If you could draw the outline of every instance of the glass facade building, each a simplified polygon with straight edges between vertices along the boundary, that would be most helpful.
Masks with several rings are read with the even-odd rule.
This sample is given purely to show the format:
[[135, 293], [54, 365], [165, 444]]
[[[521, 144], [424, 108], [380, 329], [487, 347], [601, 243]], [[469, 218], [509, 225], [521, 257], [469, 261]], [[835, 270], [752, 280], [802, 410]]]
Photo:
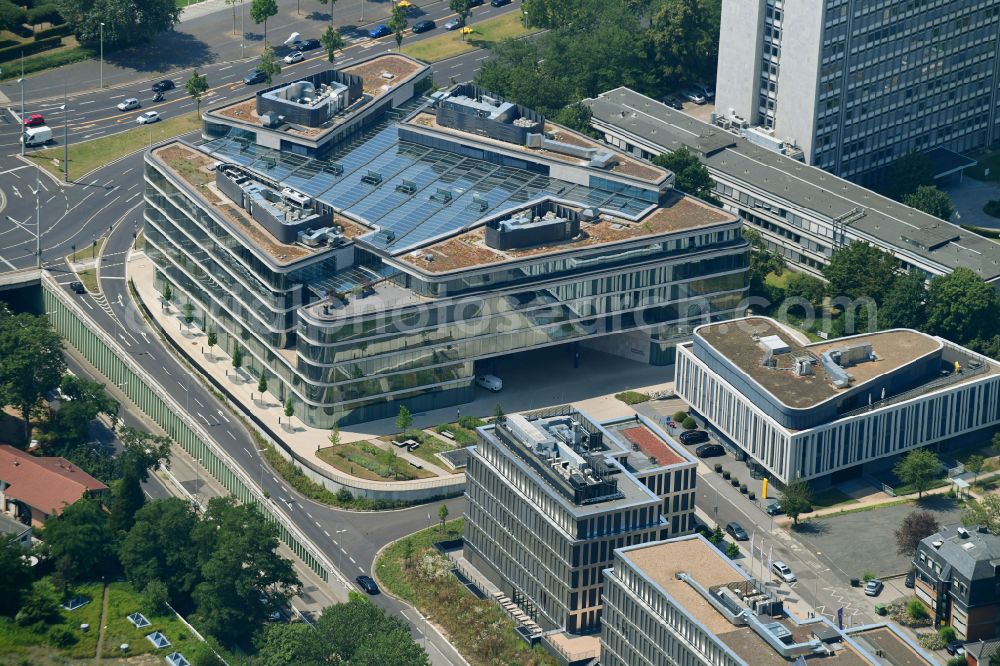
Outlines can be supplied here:
[[[409, 140], [407, 119], [425, 107], [421, 101], [387, 112], [321, 160], [268, 148], [236, 131], [197, 147], [177, 142], [158, 147], [145, 155], [146, 251], [180, 300], [193, 303], [198, 324], [214, 329], [224, 350], [242, 349], [251, 372], [266, 369], [279, 380], [271, 390], [310, 426], [324, 427], [394, 416], [403, 403], [416, 412], [471, 401], [476, 362], [503, 354], [633, 330], [649, 331], [654, 360], [670, 360], [664, 350], [698, 323], [732, 318], [745, 295], [748, 248], [736, 217], [672, 192], [665, 172], [649, 169], [654, 178], [629, 178], [613, 172], [592, 175], [593, 168], [553, 166], [529, 152], [476, 145], [476, 137], [438, 136], [433, 146]], [[217, 163], [235, 165], [257, 185], [306, 199], [334, 223], [337, 245], [282, 244], [256, 224], [253, 207], [226, 197], [212, 172]], [[554, 202], [571, 212], [592, 211], [581, 236], [548, 246], [499, 253], [479, 239], [484, 223]]]

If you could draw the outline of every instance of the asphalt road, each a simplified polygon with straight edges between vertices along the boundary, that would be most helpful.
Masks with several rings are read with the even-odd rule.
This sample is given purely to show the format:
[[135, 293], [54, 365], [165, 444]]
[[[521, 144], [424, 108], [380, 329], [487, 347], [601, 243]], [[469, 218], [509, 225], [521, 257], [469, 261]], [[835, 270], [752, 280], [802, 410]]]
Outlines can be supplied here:
[[[100, 328], [117, 338], [128, 353], [199, 419], [250, 478], [257, 479], [278, 507], [352, 581], [357, 574], [370, 572], [376, 552], [385, 544], [435, 521], [436, 505], [389, 512], [364, 513], [335, 510], [303, 498], [272, 474], [257, 452], [249, 432], [163, 348], [133, 307], [123, 275], [126, 254], [142, 224], [142, 153], [136, 153], [63, 186], [17, 158], [19, 123], [10, 109], [0, 115], [0, 273], [35, 265], [35, 218], [41, 219], [41, 261], [64, 287], [76, 278], [63, 260], [75, 247], [82, 250], [103, 234], [108, 236], [100, 261], [101, 296], [73, 295]], [[93, 138], [128, 129], [136, 112], [122, 115], [109, 111], [119, 99], [132, 93], [131, 87], [72, 95], [66, 115], [71, 139]], [[247, 94], [240, 79], [249, 67], [223, 64], [203, 68], [214, 88], [206, 103]], [[479, 50], [435, 65], [436, 76], [464, 80], [470, 79], [487, 53]], [[337, 58], [340, 65], [389, 50], [391, 38], [353, 43]], [[412, 609], [382, 594], [372, 600], [412, 623], [418, 618]], [[325, 63], [318, 54], [314, 58], [285, 68], [279, 80], [290, 80]], [[160, 109], [162, 114], [185, 111], [194, 104], [175, 91]], [[56, 102], [27, 102], [25, 112], [50, 114], [50, 122], [61, 120], [62, 112], [49, 113]], [[459, 662], [447, 644], [435, 645], [431, 635], [435, 663]], [[452, 516], [462, 515], [465, 501], [459, 498], [447, 502]], [[447, 15], [445, 2], [426, 6], [431, 17]], [[478, 16], [520, 9], [516, 5], [500, 9], [479, 8]], [[166, 490], [152, 486], [147, 490], [152, 497], [166, 495]], [[55, 138], [61, 141], [63, 125], [53, 123]], [[138, 417], [123, 415], [127, 423]]]

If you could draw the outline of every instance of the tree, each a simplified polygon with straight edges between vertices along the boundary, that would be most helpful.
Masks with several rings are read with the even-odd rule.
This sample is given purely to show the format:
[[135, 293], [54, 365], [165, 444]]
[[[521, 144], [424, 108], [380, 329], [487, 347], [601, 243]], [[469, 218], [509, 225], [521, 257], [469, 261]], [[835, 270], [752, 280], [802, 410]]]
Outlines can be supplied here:
[[[267, 19], [278, 14], [278, 6], [276, 0], [252, 0], [250, 10], [251, 17], [256, 24], [264, 23], [264, 42], [267, 46]], [[267, 82], [270, 83], [270, 78]], [[267, 47], [265, 45], [265, 52]]]
[[9, 30], [21, 29], [20, 27], [27, 22], [27, 13], [24, 7], [16, 5], [12, 2], [6, 1], [0, 3], [0, 27]]
[[207, 341], [206, 341], [210, 351], [210, 356], [214, 357], [213, 348], [218, 342], [218, 337], [216, 332], [214, 329], [210, 329], [207, 333]]
[[449, 0], [449, 9], [458, 16], [460, 26], [465, 27], [468, 18], [471, 14], [471, 4], [470, 0]]
[[986, 493], [979, 500], [970, 502], [961, 521], [968, 526], [980, 525], [986, 527], [992, 534], [1000, 536], [1000, 495], [993, 493]]
[[200, 100], [209, 90], [209, 84], [206, 76], [198, 74], [196, 68], [186, 83], [186, 90], [190, 97], [196, 101], [197, 105], [197, 112], [200, 116]]
[[129, 469], [134, 470], [142, 483], [148, 479], [150, 469], [158, 469], [162, 463], [170, 457], [171, 440], [167, 437], [155, 435], [141, 430], [129, 427], [122, 427], [119, 432], [119, 437], [123, 450], [120, 455], [122, 475]]
[[351, 666], [382, 666], [386, 664], [412, 664], [416, 666], [426, 665], [430, 663], [424, 649], [412, 639], [408, 629], [402, 628], [395, 628], [390, 630], [376, 633], [360, 644], [350, 660]]
[[554, 122], [586, 135], [593, 135], [594, 131], [591, 125], [592, 112], [588, 106], [579, 102], [573, 102], [562, 109], [553, 117]]
[[59, 618], [58, 604], [60, 600], [58, 594], [50, 580], [42, 579], [35, 582], [16, 615], [15, 620], [17, 624], [22, 626], [43, 625], [50, 624]]
[[206, 630], [225, 644], [233, 644], [259, 628], [267, 618], [274, 604], [284, 604], [293, 595], [300, 591], [300, 584], [290, 561], [277, 555], [278, 531], [275, 525], [265, 520], [254, 506], [237, 503], [233, 497], [215, 497], [210, 500], [203, 520], [198, 523], [193, 532], [198, 552], [207, 554], [200, 568], [202, 579], [194, 589], [194, 599]]
[[906, 516], [898, 529], [894, 532], [897, 546], [897, 554], [911, 558], [921, 540], [935, 533], [940, 529], [940, 525], [934, 515], [927, 511], [914, 511]]
[[317, 649], [313, 628], [303, 622], [293, 624], [267, 624], [254, 640], [257, 651], [254, 659], [254, 663], [270, 666], [297, 666], [310, 663], [324, 663], [318, 658], [313, 658], [313, 654], [321, 651]]
[[993, 436], [991, 440], [991, 449], [994, 454], [1000, 455], [1000, 432], [996, 432]]
[[331, 447], [338, 447], [341, 443], [341, 436], [339, 428], [335, 424], [331, 429], [331, 430], [328, 436], [328, 440]]
[[190, 302], [185, 302], [183, 306], [183, 319], [185, 326], [190, 327], [193, 321], [194, 317], [194, 305]]
[[934, 186], [928, 185], [921, 185], [914, 191], [903, 198], [903, 204], [917, 209], [946, 221], [950, 219], [955, 210], [947, 194]]
[[344, 47], [344, 42], [343, 38], [337, 30], [332, 25], [327, 27], [326, 31], [322, 35], [320, 39], [322, 46], [326, 50], [329, 63], [335, 63], [335, 52]]
[[12, 314], [5, 306], [0, 305], [0, 386], [0, 403], [16, 407], [20, 410], [24, 424], [24, 436], [27, 441], [31, 433], [30, 417], [32, 409], [43, 395], [59, 386], [66, 367], [62, 352], [62, 339], [51, 327], [46, 317], [27, 314]]
[[986, 283], [968, 267], [958, 267], [949, 274], [935, 277], [930, 281], [927, 300], [927, 316], [926, 331], [960, 344], [992, 334], [998, 327], [997, 311], [1000, 306], [1000, 297], [994, 287]]
[[932, 163], [926, 154], [913, 152], [902, 156], [894, 161], [886, 170], [887, 180], [881, 191], [888, 197], [901, 201], [908, 195], [914, 192], [921, 186], [932, 186], [934, 183]]
[[272, 82], [273, 76], [281, 73], [281, 66], [279, 61], [270, 45], [268, 43], [264, 48], [257, 69], [264, 74], [266, 82], [269, 86]]
[[494, 411], [494, 421], [497, 423], [503, 423], [505, 420], [505, 414], [503, 409], [501, 403], [498, 402], [495, 406]]
[[188, 502], [178, 498], [169, 498], [148, 503], [136, 512], [134, 524], [117, 549], [126, 577], [137, 589], [143, 589], [155, 581], [162, 581], [170, 592], [171, 603], [189, 609], [191, 592], [200, 579], [199, 564], [199, 553], [196, 549], [193, 533], [199, 520]]
[[927, 291], [924, 274], [915, 269], [911, 269], [906, 273], [896, 278], [882, 305], [878, 310], [878, 320], [880, 328], [901, 328], [922, 329], [926, 323], [926, 307]]
[[856, 241], [833, 252], [829, 264], [823, 267], [822, 271], [829, 283], [828, 293], [833, 297], [872, 298], [877, 304], [881, 304], [894, 283], [895, 277], [896, 261], [890, 254], [870, 244], [860, 241]]
[[57, 0], [56, 4], [61, 15], [74, 29], [74, 34], [80, 45], [96, 50], [100, 44], [102, 35], [104, 48], [113, 50], [150, 41], [158, 34], [171, 30], [178, 23], [181, 7], [173, 0]]
[[811, 305], [818, 308], [822, 305], [826, 287], [825, 283], [821, 280], [805, 273], [791, 272], [787, 279], [786, 296], [804, 299]]
[[718, 547], [723, 543], [724, 539], [724, 534], [720, 526], [716, 525], [712, 532], [708, 535], [707, 539], [714, 545]]
[[726, 548], [725, 553], [730, 559], [734, 559], [739, 557], [740, 553], [739, 546], [734, 542], [730, 542]]
[[145, 587], [142, 592], [142, 599], [144, 607], [150, 615], [165, 615], [170, 611], [169, 607], [170, 597], [168, 588], [162, 581], [156, 580], [151, 580]]
[[108, 525], [111, 534], [117, 539], [123, 538], [134, 524], [136, 512], [145, 504], [145, 495], [142, 489], [139, 475], [139, 471], [130, 466], [125, 469], [123, 477], [116, 483], [112, 499], [111, 510]]
[[1000, 666], [1000, 651], [993, 650], [995, 651], [991, 654], [989, 662], [989, 666]]
[[85, 497], [64, 508], [61, 514], [50, 518], [46, 524], [44, 532], [44, 544], [50, 555], [57, 560], [66, 557], [73, 563], [67, 577], [74, 581], [92, 579], [96, 576], [108, 572], [114, 567], [115, 559], [111, 546], [112, 542], [112, 535], [109, 529], [107, 515], [97, 499]]
[[715, 184], [705, 166], [701, 163], [700, 159], [685, 146], [668, 153], [662, 153], [653, 157], [652, 162], [656, 165], [669, 170], [675, 174], [674, 187], [682, 192], [720, 206], [720, 204], [713, 194]]
[[705, 0], [665, 0], [653, 14], [648, 34], [649, 51], [663, 85], [675, 86], [683, 82], [706, 78], [714, 79], [718, 48], [719, 21], [720, 15], [717, 9], [711, 7], [712, 3]]
[[409, 429], [413, 422], [412, 414], [405, 405], [401, 405], [396, 420], [396, 426], [402, 433]]
[[233, 34], [236, 35], [237, 33], [236, 6], [238, 4], [242, 4], [242, 0], [224, 0], [224, 4], [232, 6], [233, 28]]
[[4, 590], [0, 597], [0, 615], [7, 616], [13, 616], [31, 587], [32, 576], [31, 568], [25, 558], [27, 552], [14, 535], [2, 534], [0, 538], [0, 590]]
[[894, 467], [892, 472], [905, 484], [911, 486], [918, 491], [918, 499], [922, 498], [922, 493], [928, 489], [935, 478], [940, 474], [941, 464], [937, 454], [925, 447], [908, 452]]
[[262, 369], [259, 378], [258, 382], [257, 389], [261, 394], [263, 400], [263, 395], [268, 389], [268, 381], [265, 370]]
[[[414, 643], [405, 624], [397, 618], [387, 616], [384, 610], [362, 598], [353, 595], [349, 601], [325, 609], [316, 624], [317, 643], [320, 650], [319, 656], [325, 657], [322, 663], [374, 664], [405, 664], [417, 666], [424, 666], [428, 663], [426, 654], [420, 649], [411, 653], [408, 646]], [[406, 651], [403, 658], [395, 658], [397, 648], [381, 642], [371, 645], [379, 635], [391, 636], [393, 644]], [[385, 658], [381, 661], [370, 661], [372, 652], [367, 646], [377, 647], [385, 651]], [[338, 655], [339, 659], [329, 659], [333, 655]], [[355, 657], [361, 657], [361, 661], [356, 662]]]
[[391, 13], [388, 26], [394, 34], [397, 45], [397, 49], [401, 48], [401, 43], [403, 39], [403, 31], [408, 27], [407, 8], [398, 3], [394, 3], [391, 9]]
[[164, 283], [164, 285], [162, 293], [162, 297], [164, 302], [168, 303], [172, 300], [172, 296], [173, 296], [171, 287], [169, 283]]
[[236, 346], [234, 349], [231, 360], [233, 368], [238, 372], [242, 365], [243, 355], [240, 347]]
[[786, 265], [784, 258], [777, 253], [769, 249], [758, 231], [744, 227], [743, 236], [751, 243], [750, 263], [748, 273], [750, 289], [750, 294], [773, 301], [771, 291], [766, 282], [766, 278], [771, 272], [780, 275], [784, 272]]
[[984, 456], [977, 454], [971, 454], [964, 464], [965, 470], [974, 473], [974, 483], [978, 478], [978, 474], [982, 472], [985, 466], [985, 460]]
[[[334, 20], [334, 7], [337, 1], [338, 0], [317, 0], [321, 5], [326, 6], [328, 3], [330, 7], [330, 29], [332, 29]], [[332, 58], [330, 61], [333, 62]]]
[[284, 414], [289, 420], [289, 425], [291, 425], [291, 418], [294, 414], [294, 406], [290, 395], [286, 400], [284, 406]]
[[446, 522], [449, 514], [449, 510], [446, 504], [441, 504], [438, 511], [438, 516], [441, 523], [441, 530], [444, 534], [446, 527]]
[[118, 414], [119, 404], [104, 391], [104, 385], [72, 374], [65, 374], [60, 383], [60, 390], [65, 399], [60, 401], [59, 408], [54, 413], [50, 423], [53, 435], [65, 446], [83, 443], [90, 439], [89, 430], [91, 422], [102, 413], [113, 420]]
[[808, 482], [803, 479], [799, 478], [790, 480], [783, 491], [779, 496], [779, 501], [781, 508], [793, 521], [793, 525], [797, 526], [799, 516], [811, 509], [812, 492]]

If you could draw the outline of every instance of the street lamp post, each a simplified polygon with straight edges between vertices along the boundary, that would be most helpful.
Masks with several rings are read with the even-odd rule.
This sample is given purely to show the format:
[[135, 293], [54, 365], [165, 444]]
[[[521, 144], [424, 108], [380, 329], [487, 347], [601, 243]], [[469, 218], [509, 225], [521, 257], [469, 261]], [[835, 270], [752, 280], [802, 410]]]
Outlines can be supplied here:
[[244, 4], [243, 0], [241, 0], [240, 7], [241, 5], [241, 59], [245, 58], [245, 15]]
[[68, 110], [66, 92], [66, 87], [64, 84], [64, 101], [62, 108], [64, 115], [64, 182], [68, 182], [68, 119], [67, 121], [68, 114]]
[[20, 85], [20, 91], [21, 101], [20, 105], [21, 109], [20, 118], [21, 126], [20, 131], [22, 135], [20, 152], [22, 157], [24, 156], [26, 143], [24, 120], [24, 89], [23, 66], [23, 59], [22, 62], [22, 77], [17, 80]]
[[106, 23], [102, 22], [100, 24], [100, 88], [103, 89], [103, 28]]

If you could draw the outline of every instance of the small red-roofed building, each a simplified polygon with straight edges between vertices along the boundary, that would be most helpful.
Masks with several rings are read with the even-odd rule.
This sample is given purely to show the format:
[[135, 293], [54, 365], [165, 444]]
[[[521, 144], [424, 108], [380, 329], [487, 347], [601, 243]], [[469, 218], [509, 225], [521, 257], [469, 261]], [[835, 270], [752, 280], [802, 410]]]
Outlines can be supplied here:
[[108, 487], [63, 457], [37, 457], [8, 445], [0, 445], [0, 510], [33, 526], [42, 526], [50, 516], [59, 514], [64, 507], [74, 503], [86, 494], [97, 495], [108, 493]]

